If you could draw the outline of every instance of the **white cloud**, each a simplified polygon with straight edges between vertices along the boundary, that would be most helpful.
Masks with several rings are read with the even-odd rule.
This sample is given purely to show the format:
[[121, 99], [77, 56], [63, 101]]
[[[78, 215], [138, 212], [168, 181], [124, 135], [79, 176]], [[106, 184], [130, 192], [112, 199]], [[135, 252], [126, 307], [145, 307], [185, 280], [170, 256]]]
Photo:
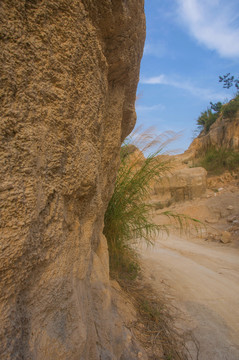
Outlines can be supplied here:
[[216, 50], [222, 57], [235, 58], [239, 57], [239, 7], [238, 0], [176, 0], [178, 7], [178, 14], [179, 18], [188, 28], [192, 36], [211, 50]]
[[197, 97], [213, 101], [216, 100], [222, 100], [222, 101], [226, 98], [225, 94], [221, 93], [217, 93], [209, 89], [205, 88], [201, 88], [196, 86], [189, 81], [187, 81], [180, 79], [176, 79], [176, 80], [167, 76], [163, 74], [162, 74], [158, 76], [145, 79], [144, 78], [140, 81], [144, 84], [157, 85], [166, 85], [174, 87], [180, 89], [184, 90]]
[[140, 82], [144, 84], [163, 84], [168, 85], [168, 80], [167, 80], [165, 75], [163, 74], [160, 75], [155, 77], [153, 77], [146, 79], [143, 78]]
[[139, 111], [145, 111], [149, 112], [147, 111], [163, 110], [165, 109], [165, 106], [161, 104], [157, 104], [155, 105], [150, 106], [142, 105], [136, 105], [136, 110]]

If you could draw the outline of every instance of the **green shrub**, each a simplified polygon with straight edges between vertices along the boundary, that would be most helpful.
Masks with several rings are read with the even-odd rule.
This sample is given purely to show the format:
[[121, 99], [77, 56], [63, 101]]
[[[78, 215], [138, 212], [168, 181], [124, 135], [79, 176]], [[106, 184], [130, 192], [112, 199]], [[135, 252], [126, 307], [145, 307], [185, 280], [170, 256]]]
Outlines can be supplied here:
[[[206, 133], [208, 132], [212, 124], [216, 121], [220, 114], [223, 106], [224, 105], [220, 102], [214, 103], [210, 102], [210, 108], [202, 112], [201, 113], [197, 120], [197, 124], [200, 131], [203, 129]], [[198, 135], [198, 131], [196, 130], [195, 132], [197, 136]]]
[[[148, 243], [152, 243], [155, 236], [162, 230], [167, 230], [167, 226], [163, 225], [158, 225], [152, 222], [152, 213], [155, 205], [149, 204], [149, 196], [152, 180], [160, 179], [170, 168], [169, 161], [164, 157], [159, 155], [162, 150], [161, 146], [153, 153], [149, 155], [144, 159], [139, 151], [132, 152], [133, 148], [129, 141], [121, 148], [121, 165], [119, 169], [114, 192], [106, 210], [104, 222], [105, 226], [103, 231], [108, 243], [110, 267], [111, 277], [121, 277], [136, 278], [139, 268], [138, 257], [135, 249], [135, 245], [139, 239], [144, 240]], [[177, 221], [180, 226], [187, 221], [187, 217], [183, 215], [173, 214], [170, 212], [163, 212], [162, 214], [173, 220]], [[149, 151], [151, 147], [157, 144], [158, 139], [153, 139], [143, 133], [142, 137], [147, 143], [143, 150]]]
[[229, 102], [223, 106], [222, 111], [223, 116], [226, 118], [233, 119], [238, 111], [239, 111], [239, 93], [236, 97]]
[[217, 119], [219, 115], [216, 111], [216, 113], [213, 113], [211, 109], [207, 109], [207, 110], [203, 112], [202, 111], [200, 116], [197, 120], [197, 125], [199, 125], [199, 127], [204, 127], [202, 128], [206, 131], [204, 132], [208, 132], [211, 126]]
[[230, 171], [235, 170], [239, 168], [239, 152], [237, 152], [232, 149], [221, 148], [217, 149], [215, 147], [211, 147], [211, 148], [207, 150], [204, 156], [197, 162], [197, 166], [201, 166], [205, 168], [209, 173], [213, 174], [218, 175], [222, 173], [226, 170]]

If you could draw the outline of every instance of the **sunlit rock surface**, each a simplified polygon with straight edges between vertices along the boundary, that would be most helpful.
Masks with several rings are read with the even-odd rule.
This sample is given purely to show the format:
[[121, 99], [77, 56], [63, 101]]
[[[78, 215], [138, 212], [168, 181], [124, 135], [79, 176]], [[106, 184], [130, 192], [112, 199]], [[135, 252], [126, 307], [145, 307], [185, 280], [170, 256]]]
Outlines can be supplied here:
[[108, 257], [106, 241], [102, 234], [104, 212], [112, 192], [119, 160], [119, 150], [122, 139], [131, 131], [135, 123], [134, 103], [145, 34], [145, 20], [142, 0], [100, 0], [2, 0], [0, 4], [0, 70], [1, 74], [0, 91], [1, 106], [0, 147], [1, 180], [0, 184], [1, 210], [0, 227], [1, 231], [0, 264], [0, 358], [6, 360], [22, 359], [55, 360], [133, 359], [137, 357], [137, 348], [124, 329], [111, 300], [108, 270]]

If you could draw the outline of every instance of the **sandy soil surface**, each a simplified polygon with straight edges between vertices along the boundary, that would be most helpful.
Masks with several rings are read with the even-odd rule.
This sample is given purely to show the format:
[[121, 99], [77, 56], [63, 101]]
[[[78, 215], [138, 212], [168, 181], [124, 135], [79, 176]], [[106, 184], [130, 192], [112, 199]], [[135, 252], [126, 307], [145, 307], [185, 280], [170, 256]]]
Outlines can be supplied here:
[[[141, 247], [142, 260], [146, 276], [155, 289], [164, 293], [168, 300], [182, 311], [181, 316], [178, 320], [179, 327], [186, 331], [191, 331], [198, 343], [198, 347], [192, 342], [187, 343], [193, 359], [206, 360], [239, 360], [239, 249], [238, 244], [239, 240], [238, 231], [233, 231], [231, 241], [228, 245], [217, 241], [205, 241], [206, 236], [202, 238], [183, 237], [173, 234], [157, 241], [154, 247]], [[226, 230], [231, 226], [230, 218], [232, 215], [237, 218], [239, 207], [239, 191], [233, 191], [222, 191], [218, 194], [178, 206], [177, 210], [183, 210], [187, 213], [194, 215], [193, 211], [197, 213], [198, 217], [205, 220], [206, 218], [213, 223], [215, 233]]]

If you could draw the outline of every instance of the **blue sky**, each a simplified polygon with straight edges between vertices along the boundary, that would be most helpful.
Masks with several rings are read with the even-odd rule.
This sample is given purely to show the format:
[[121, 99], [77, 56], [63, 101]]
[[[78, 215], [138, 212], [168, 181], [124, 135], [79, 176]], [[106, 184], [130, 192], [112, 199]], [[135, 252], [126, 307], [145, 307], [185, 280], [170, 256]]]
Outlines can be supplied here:
[[218, 76], [230, 73], [239, 77], [239, 0], [145, 0], [145, 7], [147, 30], [145, 48], [141, 66], [140, 82], [138, 88], [138, 99], [136, 104], [137, 118], [137, 125], [143, 124], [144, 127], [155, 126], [157, 132], [172, 130], [176, 132], [182, 132], [182, 136], [170, 147], [178, 152], [182, 152], [187, 149], [192, 140], [193, 132], [196, 128], [196, 121], [201, 112], [209, 106], [210, 102], [225, 101], [235, 95], [235, 88], [228, 90], [223, 88], [222, 83], [218, 83]]

